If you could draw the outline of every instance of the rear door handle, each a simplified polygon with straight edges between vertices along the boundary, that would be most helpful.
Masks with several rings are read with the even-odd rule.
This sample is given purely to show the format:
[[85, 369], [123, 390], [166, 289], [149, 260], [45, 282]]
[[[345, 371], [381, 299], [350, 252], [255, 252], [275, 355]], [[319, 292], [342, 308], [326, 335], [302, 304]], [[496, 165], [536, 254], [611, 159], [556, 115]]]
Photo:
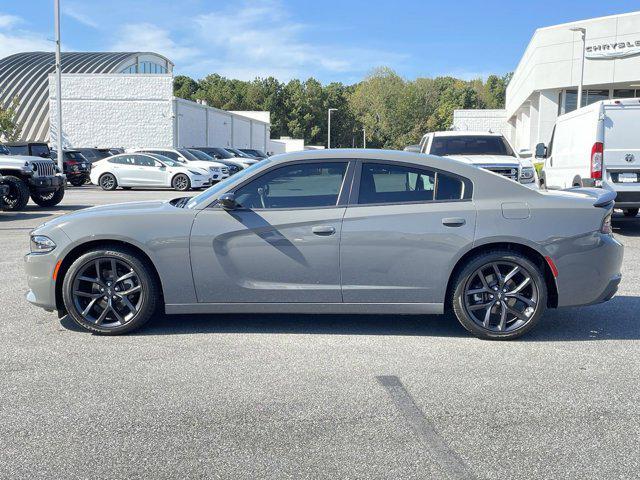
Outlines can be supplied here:
[[333, 235], [336, 231], [335, 227], [328, 225], [318, 225], [320, 226], [316, 226], [312, 227], [312, 232], [316, 235], [322, 236], [326, 236]]
[[464, 218], [454, 217], [450, 217], [448, 218], [443, 218], [442, 220], [442, 224], [449, 227], [458, 227], [462, 226], [466, 224], [466, 220]]

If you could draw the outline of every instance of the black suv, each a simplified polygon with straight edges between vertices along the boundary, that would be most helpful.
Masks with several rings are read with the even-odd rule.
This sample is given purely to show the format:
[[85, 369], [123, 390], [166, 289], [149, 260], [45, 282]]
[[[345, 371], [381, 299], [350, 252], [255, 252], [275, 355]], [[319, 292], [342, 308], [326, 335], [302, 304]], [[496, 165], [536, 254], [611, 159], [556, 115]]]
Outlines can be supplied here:
[[[79, 150], [66, 150], [65, 148], [64, 153], [63, 162], [64, 172], [70, 184], [77, 187], [81, 186], [88, 182], [91, 170], [91, 164]], [[55, 161], [57, 161], [57, 152], [53, 149], [51, 152], [51, 158]]]
[[[78, 152], [83, 155], [84, 158], [91, 163], [94, 163], [103, 159], [109, 157], [113, 155], [111, 149], [107, 148], [75, 148], [71, 150]], [[123, 153], [122, 151], [118, 153]]]

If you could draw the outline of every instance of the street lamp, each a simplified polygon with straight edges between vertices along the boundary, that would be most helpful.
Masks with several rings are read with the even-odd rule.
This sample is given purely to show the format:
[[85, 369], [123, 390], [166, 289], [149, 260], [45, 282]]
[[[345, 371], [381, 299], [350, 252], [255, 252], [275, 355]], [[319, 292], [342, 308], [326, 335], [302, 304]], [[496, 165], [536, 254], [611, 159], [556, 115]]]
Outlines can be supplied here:
[[330, 149], [331, 147], [331, 114], [333, 111], [337, 111], [337, 109], [335, 108], [329, 108], [328, 111], [328, 133], [327, 148]]
[[57, 113], [56, 117], [57, 127], [57, 160], [58, 166], [61, 172], [63, 171], [64, 160], [62, 127], [61, 74], [61, 50], [60, 27], [60, 0], [55, 0], [54, 9], [55, 36], [56, 50], [55, 58], [56, 76], [56, 99]]
[[586, 29], [582, 27], [575, 27], [570, 29], [572, 32], [581, 32], [582, 46], [581, 65], [580, 82], [578, 88], [577, 105], [577, 109], [581, 108], [582, 104], [582, 98], [584, 75], [585, 58], [586, 44]]

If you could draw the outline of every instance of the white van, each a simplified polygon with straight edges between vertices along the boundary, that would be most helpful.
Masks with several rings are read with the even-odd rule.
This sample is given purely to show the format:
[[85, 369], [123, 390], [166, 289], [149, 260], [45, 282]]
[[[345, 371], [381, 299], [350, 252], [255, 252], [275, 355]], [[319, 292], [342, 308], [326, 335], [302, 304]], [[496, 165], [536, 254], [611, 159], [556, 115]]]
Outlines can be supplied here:
[[615, 204], [616, 208], [622, 209], [626, 216], [636, 217], [640, 206], [640, 98], [631, 99], [609, 100], [598, 102], [558, 117], [553, 132], [549, 145], [538, 144], [536, 148], [536, 158], [545, 158], [540, 183], [548, 189], [561, 189], [575, 187], [599, 187], [617, 192]]

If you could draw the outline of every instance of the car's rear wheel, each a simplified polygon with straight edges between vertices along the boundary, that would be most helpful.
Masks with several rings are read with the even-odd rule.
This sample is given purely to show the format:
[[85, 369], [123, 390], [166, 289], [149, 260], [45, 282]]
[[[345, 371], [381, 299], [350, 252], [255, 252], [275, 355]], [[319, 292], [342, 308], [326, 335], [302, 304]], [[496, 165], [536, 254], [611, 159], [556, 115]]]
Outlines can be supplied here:
[[94, 250], [86, 253], [73, 262], [65, 276], [62, 289], [64, 305], [71, 318], [82, 328], [98, 333], [113, 335], [126, 333], [141, 327], [152, 317], [159, 302], [160, 290], [155, 276], [150, 266], [137, 255], [126, 249], [115, 248]]
[[639, 211], [640, 211], [638, 208], [631, 208], [623, 210], [624, 215], [627, 217], [635, 217], [637, 216]]
[[118, 184], [116, 179], [114, 175], [109, 173], [104, 173], [106, 174], [101, 175], [99, 179], [99, 184], [102, 189], [107, 191], [111, 191], [116, 189]]
[[547, 298], [547, 290], [544, 277], [539, 268], [527, 257], [516, 252], [499, 250], [486, 252], [471, 259], [457, 277], [453, 293], [452, 304], [456, 316], [464, 328], [479, 338], [492, 339], [511, 339], [519, 337], [530, 330], [538, 323], [546, 308]]
[[172, 186], [174, 190], [181, 191], [185, 191], [189, 190], [191, 186], [190, 181], [187, 175], [181, 174], [177, 174], [172, 181]]

